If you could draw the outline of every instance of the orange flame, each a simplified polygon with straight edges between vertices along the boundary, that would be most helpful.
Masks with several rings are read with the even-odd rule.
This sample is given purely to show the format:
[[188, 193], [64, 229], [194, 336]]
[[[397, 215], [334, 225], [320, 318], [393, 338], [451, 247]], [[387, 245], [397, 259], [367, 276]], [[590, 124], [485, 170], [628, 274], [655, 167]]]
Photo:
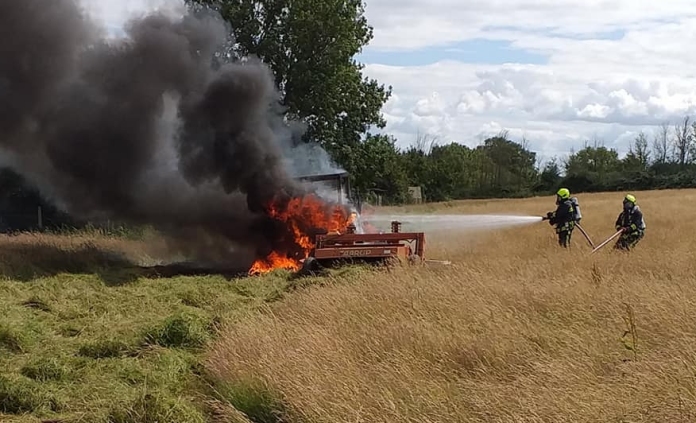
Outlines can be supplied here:
[[282, 206], [271, 204], [268, 211], [269, 216], [284, 223], [288, 230], [288, 234], [292, 237], [292, 247], [301, 250], [301, 257], [296, 256], [291, 257], [288, 251], [272, 251], [269, 255], [253, 262], [248, 274], [255, 275], [269, 272], [275, 269], [283, 269], [295, 271], [300, 269], [302, 261], [308, 257], [315, 244], [312, 232], [323, 231], [330, 233], [344, 233], [348, 225], [355, 219], [355, 215], [349, 212], [348, 208], [344, 205], [328, 203], [313, 194], [302, 197], [291, 199], [287, 205]]
[[256, 275], [269, 272], [275, 269], [284, 269], [294, 271], [300, 270], [300, 262], [289, 258], [285, 257], [274, 251], [270, 255], [263, 259], [259, 259], [254, 262], [249, 271], [249, 274]]

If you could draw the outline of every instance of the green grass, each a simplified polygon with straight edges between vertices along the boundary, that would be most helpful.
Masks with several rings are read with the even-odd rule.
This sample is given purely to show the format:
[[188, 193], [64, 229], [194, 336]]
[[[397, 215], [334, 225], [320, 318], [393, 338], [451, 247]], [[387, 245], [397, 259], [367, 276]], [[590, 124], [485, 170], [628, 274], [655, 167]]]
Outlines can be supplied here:
[[259, 277], [228, 280], [221, 276], [146, 278], [111, 263], [95, 262], [93, 270], [85, 262], [73, 266], [55, 265], [58, 270], [50, 271], [45, 261], [41, 268], [31, 269], [32, 256], [23, 257], [27, 266], [22, 266], [18, 256], [0, 266], [6, 277], [0, 284], [0, 378], [0, 421], [21, 423], [48, 420], [64, 422], [121, 423], [151, 422], [196, 423], [210, 421], [208, 401], [214, 401], [201, 370], [199, 357], [221, 326], [243, 314], [258, 311], [268, 303], [282, 299], [286, 292], [312, 282], [307, 280], [293, 280], [286, 271]]

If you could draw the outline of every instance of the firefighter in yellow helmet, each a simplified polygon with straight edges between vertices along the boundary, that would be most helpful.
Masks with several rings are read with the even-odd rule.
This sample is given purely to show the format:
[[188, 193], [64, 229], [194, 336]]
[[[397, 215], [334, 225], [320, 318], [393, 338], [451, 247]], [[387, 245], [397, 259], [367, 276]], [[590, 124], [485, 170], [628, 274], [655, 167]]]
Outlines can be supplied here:
[[558, 242], [560, 246], [565, 248], [569, 247], [573, 230], [575, 226], [575, 214], [574, 205], [570, 197], [570, 191], [566, 188], [560, 188], [556, 194], [556, 203], [557, 207], [555, 211], [546, 213], [550, 225], [555, 226], [555, 229], [558, 236]]
[[642, 211], [636, 203], [636, 197], [628, 193], [623, 200], [623, 209], [616, 220], [615, 225], [617, 231], [621, 230], [623, 231], [613, 248], [627, 251], [635, 247], [638, 242], [644, 237], [645, 225]]

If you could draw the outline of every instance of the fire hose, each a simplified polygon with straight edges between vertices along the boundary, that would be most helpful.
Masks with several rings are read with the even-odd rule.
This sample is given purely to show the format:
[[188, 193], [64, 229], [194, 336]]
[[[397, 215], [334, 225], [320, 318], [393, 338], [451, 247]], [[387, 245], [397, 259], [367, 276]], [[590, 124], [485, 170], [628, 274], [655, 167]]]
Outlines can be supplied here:
[[[581, 227], [579, 223], [576, 225], [580, 231], [584, 236], [590, 245], [593, 249], [590, 254], [594, 253], [615, 239], [625, 231], [622, 229], [618, 231], [600, 244], [595, 247], [589, 236], [582, 227]], [[551, 216], [542, 216], [542, 221], [549, 220]]]
[[578, 223], [577, 222], [576, 226], [584, 236], [592, 248], [595, 248], [595, 246], [591, 239], [582, 226]]
[[594, 253], [600, 249], [613, 240], [623, 233], [625, 231], [622, 229], [618, 231], [613, 235], [596, 247], [592, 250], [590, 254]]

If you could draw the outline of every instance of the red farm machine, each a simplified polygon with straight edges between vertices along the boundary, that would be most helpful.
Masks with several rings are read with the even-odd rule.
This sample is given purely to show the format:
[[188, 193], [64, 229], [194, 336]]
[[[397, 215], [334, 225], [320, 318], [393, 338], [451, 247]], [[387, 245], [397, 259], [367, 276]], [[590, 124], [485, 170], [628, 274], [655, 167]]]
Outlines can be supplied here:
[[410, 232], [404, 233], [400, 232], [401, 222], [394, 221], [390, 223], [393, 230], [389, 233], [355, 233], [356, 227], [352, 224], [348, 227], [346, 233], [340, 234], [326, 234], [316, 235], [316, 247], [311, 251], [310, 256], [321, 263], [346, 260], [373, 261], [380, 261], [388, 259], [395, 259], [412, 264], [420, 262], [424, 259], [424, 251], [425, 237], [423, 232]]
[[[391, 221], [391, 232], [357, 233], [355, 224], [351, 223], [343, 233], [327, 233], [315, 235], [315, 246], [310, 253], [309, 258], [305, 260], [305, 268], [319, 264], [325, 264], [348, 261], [376, 262], [395, 259], [402, 262], [413, 264], [425, 261], [424, 255], [425, 237], [424, 232], [401, 232], [401, 223], [397, 221]], [[336, 190], [338, 201], [342, 203], [347, 199], [354, 205], [359, 214], [362, 209], [360, 199], [350, 196], [350, 189], [347, 172], [340, 173], [308, 176], [297, 178], [305, 181], [322, 184]]]

